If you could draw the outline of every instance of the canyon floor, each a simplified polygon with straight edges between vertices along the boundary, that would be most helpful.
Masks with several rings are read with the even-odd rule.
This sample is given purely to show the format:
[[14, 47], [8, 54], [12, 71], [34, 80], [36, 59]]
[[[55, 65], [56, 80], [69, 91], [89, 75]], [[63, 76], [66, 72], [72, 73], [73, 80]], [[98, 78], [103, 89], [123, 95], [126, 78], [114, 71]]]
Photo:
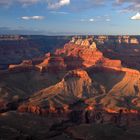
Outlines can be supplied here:
[[140, 131], [140, 121], [134, 121], [132, 122], [134, 123], [129, 126], [117, 126], [116, 124], [110, 123], [96, 123], [90, 122], [89, 124], [82, 122], [84, 123], [73, 123], [64, 119], [63, 117], [49, 116], [45, 116], [45, 117], [32, 114], [28, 113], [20, 113], [13, 111], [11, 111], [6, 113], [2, 113], [0, 119], [0, 138], [6, 140], [58, 140], [60, 139], [65, 140], [78, 140], [76, 139], [85, 140], [103, 140], [101, 139], [108, 140], [122, 140], [126, 139], [131, 140], [139, 140], [140, 136], [139, 129]]

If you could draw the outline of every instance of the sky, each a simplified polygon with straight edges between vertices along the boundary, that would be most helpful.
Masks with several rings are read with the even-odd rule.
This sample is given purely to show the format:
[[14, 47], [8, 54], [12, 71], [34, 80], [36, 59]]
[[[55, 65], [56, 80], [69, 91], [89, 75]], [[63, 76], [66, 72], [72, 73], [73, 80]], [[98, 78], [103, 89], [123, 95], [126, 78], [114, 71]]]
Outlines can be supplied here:
[[74, 35], [78, 34], [83, 35], [91, 34], [96, 35], [102, 34], [107, 35], [120, 35], [125, 34], [136, 35], [140, 35], [140, 0], [0, 0], [0, 34], [24, 34], [59, 35]]

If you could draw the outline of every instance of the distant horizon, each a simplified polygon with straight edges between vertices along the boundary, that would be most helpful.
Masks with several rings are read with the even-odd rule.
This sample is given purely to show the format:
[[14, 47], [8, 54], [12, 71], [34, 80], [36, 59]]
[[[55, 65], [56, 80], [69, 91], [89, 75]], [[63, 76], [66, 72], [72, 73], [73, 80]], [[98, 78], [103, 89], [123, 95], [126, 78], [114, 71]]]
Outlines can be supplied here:
[[50, 35], [48, 34], [0, 34], [1, 35], [13, 35], [26, 36], [140, 36], [140, 33], [139, 35], [137, 34], [53, 34], [55, 35], [51, 34]]

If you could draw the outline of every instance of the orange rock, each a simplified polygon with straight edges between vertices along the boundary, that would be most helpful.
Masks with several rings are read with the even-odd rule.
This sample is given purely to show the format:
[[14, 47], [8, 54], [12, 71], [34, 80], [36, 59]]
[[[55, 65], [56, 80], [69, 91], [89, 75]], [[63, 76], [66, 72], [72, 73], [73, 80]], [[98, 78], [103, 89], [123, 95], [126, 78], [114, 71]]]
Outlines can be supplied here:
[[18, 107], [18, 111], [21, 112], [27, 112], [28, 108], [26, 105], [22, 105]]
[[34, 69], [33, 65], [31, 60], [23, 60], [22, 63], [14, 65], [14, 64], [9, 65], [9, 66], [8, 70], [14, 72], [26, 71]]
[[36, 68], [37, 68], [42, 72], [43, 71], [47, 71], [45, 70], [52, 72], [61, 71], [59, 70], [64, 70], [66, 67], [65, 63], [63, 58], [59, 56], [54, 56], [56, 55], [48, 57], [45, 59], [43, 59], [45, 60], [41, 63], [37, 65], [36, 64]]
[[55, 53], [57, 55], [64, 55], [65, 62], [67, 66], [68, 69], [72, 69], [85, 67], [89, 67], [97, 65], [107, 66], [110, 67], [110, 66], [115, 67], [121, 67], [121, 61], [119, 60], [114, 60], [108, 59], [104, 57], [102, 52], [99, 51], [96, 47], [96, 45], [94, 41], [89, 47], [86, 46], [87, 44], [85, 46], [80, 45], [80, 46], [76, 44], [72, 43], [68, 43], [61, 49], [57, 49]]

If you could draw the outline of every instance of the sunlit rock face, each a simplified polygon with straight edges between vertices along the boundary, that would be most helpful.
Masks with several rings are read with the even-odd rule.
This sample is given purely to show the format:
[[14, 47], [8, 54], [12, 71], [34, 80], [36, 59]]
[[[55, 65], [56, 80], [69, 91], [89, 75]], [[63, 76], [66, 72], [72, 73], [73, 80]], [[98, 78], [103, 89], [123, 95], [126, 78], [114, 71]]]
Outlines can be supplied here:
[[64, 60], [61, 56], [57, 56], [53, 55], [55, 56], [47, 56], [43, 61], [43, 62], [37, 65], [36, 64], [36, 68], [38, 68], [42, 73], [44, 71], [45, 73], [46, 70], [52, 72], [58, 72], [62, 70], [65, 70], [66, 66]]
[[26, 104], [21, 106], [19, 109], [19, 110], [24, 111], [24, 108], [28, 109], [26, 108], [33, 106], [31, 112], [34, 110], [33, 107], [38, 107], [46, 110], [52, 108], [64, 108], [67, 106], [69, 106], [76, 102], [80, 99], [85, 99], [96, 96], [100, 90], [100, 94], [102, 94], [105, 92], [103, 86], [100, 85], [94, 81], [92, 81], [87, 72], [83, 70], [77, 69], [78, 70], [69, 71], [64, 77], [61, 82], [60, 82], [55, 85], [45, 89], [43, 89], [32, 96]]
[[90, 45], [89, 47], [85, 46], [81, 46], [81, 45], [79, 46], [75, 44], [69, 43], [65, 45], [63, 49], [60, 49], [56, 50], [56, 54], [59, 55], [63, 55], [68, 68], [88, 67], [89, 66], [95, 65], [98, 60], [102, 59], [103, 55], [102, 53], [95, 49], [90, 48]]
[[131, 38], [130, 40], [130, 44], [134, 44], [138, 45], [139, 43], [138, 39], [136, 38]]
[[128, 36], [124, 35], [125, 36], [118, 36], [118, 37], [113, 39], [112, 41], [116, 41], [115, 42], [122, 45], [123, 47], [123, 44], [128, 45], [138, 45], [139, 43], [139, 41], [137, 37], [132, 36]]
[[14, 72], [26, 71], [31, 70], [33, 69], [33, 65], [31, 60], [23, 60], [22, 63], [14, 65], [14, 64], [9, 65], [9, 69], [8, 67], [9, 71]]
[[[19, 111], [24, 112], [31, 112], [37, 114], [41, 114], [37, 112], [46, 112], [46, 115], [49, 110], [54, 110], [55, 111], [59, 108], [63, 108], [68, 107], [80, 100], [84, 100], [86, 104], [94, 108], [97, 104], [103, 105], [101, 109], [105, 110], [109, 112], [119, 112], [120, 109], [127, 111], [131, 110], [132, 111], [136, 110], [135, 107], [139, 108], [140, 84], [140, 74], [138, 71], [124, 68], [117, 68], [95, 67], [94, 69], [90, 68], [87, 73], [87, 71], [79, 69], [73, 70], [68, 72], [61, 81], [54, 85], [43, 89], [31, 96], [27, 102], [19, 107]], [[131, 104], [132, 105], [128, 106], [128, 101], [130, 105]]]
[[[81, 40], [82, 40], [80, 44], [74, 43], [71, 41], [64, 46], [65, 47], [61, 49], [57, 49], [55, 53], [56, 55], [60, 55], [64, 57], [65, 62], [68, 68], [70, 69], [74, 68], [89, 67], [97, 65], [111, 66], [116, 67], [121, 67], [121, 61], [119, 60], [114, 60], [108, 59], [104, 57], [102, 52], [101, 52], [97, 49], [96, 44], [95, 42], [90, 40], [91, 39], [80, 39]], [[79, 43], [79, 39], [78, 39], [77, 40]]]
[[89, 47], [90, 45], [90, 43], [88, 39], [84, 39], [81, 44], [81, 46], [84, 46]]
[[103, 44], [108, 41], [108, 36], [100, 35], [100, 37], [99, 35], [97, 39], [99, 44]]
[[114, 85], [110, 91], [107, 94], [101, 101], [101, 102], [105, 108], [106, 108], [119, 111], [119, 109], [134, 110], [137, 108], [139, 108], [139, 104], [140, 88], [140, 75], [139, 71], [134, 70], [130, 69], [122, 69], [123, 72], [125, 72], [125, 74], [121, 81]]
[[90, 48], [95, 49], [97, 49], [96, 44], [97, 43], [93, 42], [92, 43], [90, 46]]
[[76, 40], [75, 44], [77, 45], [81, 45], [81, 44], [83, 40], [79, 38], [79, 39]]
[[101, 64], [103, 66], [110, 67], [114, 67], [121, 68], [121, 61], [119, 60], [113, 60], [105, 58], [106, 59], [102, 59]]

